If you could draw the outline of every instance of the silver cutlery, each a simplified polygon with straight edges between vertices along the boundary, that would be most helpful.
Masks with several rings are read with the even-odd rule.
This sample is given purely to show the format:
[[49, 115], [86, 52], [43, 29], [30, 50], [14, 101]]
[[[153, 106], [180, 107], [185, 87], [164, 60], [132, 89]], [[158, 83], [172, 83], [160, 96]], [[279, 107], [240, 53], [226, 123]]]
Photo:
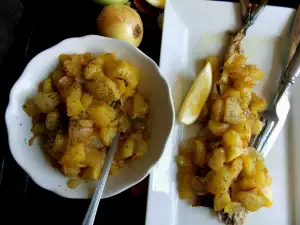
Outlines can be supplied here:
[[300, 60], [300, 48], [299, 44], [300, 40], [300, 5], [295, 16], [290, 42], [289, 48], [286, 59], [284, 70], [277, 90], [276, 95], [266, 111], [262, 115], [262, 120], [265, 124], [264, 128], [261, 133], [257, 136], [253, 137], [251, 144], [254, 147], [265, 157], [268, 153], [272, 147], [276, 140], [284, 124], [290, 107], [287, 96], [288, 94], [288, 90], [295, 81], [295, 79], [299, 76]]
[[93, 225], [97, 211], [99, 203], [101, 199], [108, 175], [114, 156], [117, 151], [120, 134], [117, 134], [114, 138], [111, 146], [109, 150], [99, 179], [97, 183], [96, 189], [94, 193], [93, 197], [90, 203], [89, 207], [82, 224], [85, 225]]
[[297, 47], [300, 42], [300, 4], [296, 13], [296, 14], [293, 25], [292, 34], [291, 33], [290, 44], [289, 51], [286, 58], [286, 61], [284, 70], [286, 70], [291, 61], [292, 58], [295, 53]]
[[[270, 145], [269, 141], [275, 142], [280, 130], [279, 131], [277, 127], [279, 123], [280, 113], [281, 110], [280, 107], [285, 107], [283, 106], [278, 107], [281, 101], [286, 94], [290, 87], [295, 83], [296, 79], [300, 74], [300, 45], [298, 45], [297, 49], [289, 65], [279, 86], [278, 91], [273, 101], [268, 108], [262, 115], [262, 120], [265, 124], [265, 125], [260, 135], [256, 136], [253, 140], [252, 145], [254, 147], [265, 156], [266, 156], [271, 147], [273, 143]], [[284, 122], [279, 125], [282, 127]], [[275, 129], [278, 131], [274, 133]], [[268, 148], [265, 147], [269, 144]]]

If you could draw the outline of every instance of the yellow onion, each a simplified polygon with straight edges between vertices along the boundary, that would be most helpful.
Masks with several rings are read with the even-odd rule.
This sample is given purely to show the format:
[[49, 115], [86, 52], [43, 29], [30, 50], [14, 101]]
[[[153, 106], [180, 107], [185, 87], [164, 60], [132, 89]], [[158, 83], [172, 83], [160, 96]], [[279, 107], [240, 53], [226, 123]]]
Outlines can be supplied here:
[[125, 4], [130, 0], [95, 0], [95, 2], [102, 5], [117, 4], [117, 3], [120, 4]]
[[107, 6], [102, 10], [97, 19], [97, 30], [100, 35], [109, 37], [116, 38], [126, 41], [137, 47], [139, 46], [142, 40], [143, 36], [143, 25], [140, 17], [138, 13], [127, 5], [117, 4], [113, 4]]
[[162, 9], [164, 9], [165, 5], [165, 0], [146, 0], [148, 3], [155, 7]]

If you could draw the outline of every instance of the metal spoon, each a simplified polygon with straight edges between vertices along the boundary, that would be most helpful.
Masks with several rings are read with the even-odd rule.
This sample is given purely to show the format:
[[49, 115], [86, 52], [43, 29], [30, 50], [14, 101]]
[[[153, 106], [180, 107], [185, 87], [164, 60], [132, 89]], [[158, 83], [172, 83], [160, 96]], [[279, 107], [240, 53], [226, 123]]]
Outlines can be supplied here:
[[106, 159], [99, 179], [97, 183], [96, 189], [95, 191], [92, 199], [87, 212], [83, 221], [82, 225], [93, 225], [97, 211], [99, 203], [101, 199], [108, 175], [115, 153], [117, 152], [120, 134], [118, 133], [114, 138]]

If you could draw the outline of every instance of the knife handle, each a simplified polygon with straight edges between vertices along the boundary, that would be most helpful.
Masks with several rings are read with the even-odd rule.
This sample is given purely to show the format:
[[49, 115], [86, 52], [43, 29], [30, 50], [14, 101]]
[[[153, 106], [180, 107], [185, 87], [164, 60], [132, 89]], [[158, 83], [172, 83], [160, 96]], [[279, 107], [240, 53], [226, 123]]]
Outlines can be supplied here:
[[287, 83], [294, 84], [296, 79], [300, 74], [300, 46], [299, 44], [294, 55], [288, 67], [287, 66], [286, 74], [284, 82]]
[[[299, 48], [298, 46], [298, 54], [297, 51], [297, 47], [298, 45], [299, 47], [300, 38], [300, 4], [299, 6], [294, 19], [289, 46], [289, 48], [286, 59], [284, 70], [276, 93], [277, 93], [271, 104], [274, 108], [275, 107], [282, 97], [292, 84], [294, 84], [295, 80], [299, 75], [299, 70], [297, 74], [297, 65], [298, 67], [300, 63], [299, 60]], [[291, 60], [294, 60], [293, 65], [291, 65]]]
[[279, 87], [276, 95], [274, 100], [272, 104], [273, 107], [276, 107], [278, 103], [290, 87], [292, 85], [295, 83], [300, 74], [300, 45], [298, 45], [297, 49], [286, 71], [284, 75], [284, 77]]
[[288, 53], [284, 70], [286, 71], [292, 59], [294, 54], [295, 54], [298, 44], [299, 46], [300, 38], [300, 4], [296, 13], [293, 25], [291, 37], [290, 42], [289, 52]]

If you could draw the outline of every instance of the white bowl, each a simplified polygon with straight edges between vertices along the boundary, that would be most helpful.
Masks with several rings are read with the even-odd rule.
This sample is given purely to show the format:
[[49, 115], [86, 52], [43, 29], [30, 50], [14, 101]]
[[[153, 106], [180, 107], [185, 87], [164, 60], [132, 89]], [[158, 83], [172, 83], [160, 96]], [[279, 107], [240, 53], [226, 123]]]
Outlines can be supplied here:
[[28, 141], [32, 137], [31, 128], [31, 118], [24, 113], [22, 106], [27, 98], [35, 94], [39, 83], [49, 75], [54, 69], [58, 63], [58, 58], [59, 54], [65, 53], [69, 54], [91, 52], [97, 54], [107, 52], [114, 52], [119, 59], [125, 59], [137, 66], [141, 72], [141, 82], [139, 87], [142, 92], [150, 93], [149, 102], [149, 120], [151, 137], [147, 154], [140, 159], [135, 161], [126, 168], [122, 169], [118, 175], [109, 177], [102, 197], [105, 198], [118, 194], [142, 180], [149, 174], [151, 169], [156, 163], [162, 155], [164, 148], [173, 126], [174, 120], [174, 113], [172, 100], [169, 87], [166, 81], [160, 73], [159, 69], [155, 62], [135, 47], [123, 41], [94, 35], [83, 36], [85, 37], [67, 39], [52, 47], [42, 52], [31, 60], [20, 77], [11, 90], [9, 102], [6, 112], [5, 118], [8, 131], [8, 136], [11, 153], [17, 162], [29, 175], [38, 185], [61, 196], [69, 198], [90, 198], [95, 187], [95, 181], [83, 182], [77, 189], [73, 190], [69, 189], [66, 184], [68, 179], [61, 174], [58, 170], [52, 167], [41, 150], [38, 141], [34, 142], [33, 146], [28, 146]]

